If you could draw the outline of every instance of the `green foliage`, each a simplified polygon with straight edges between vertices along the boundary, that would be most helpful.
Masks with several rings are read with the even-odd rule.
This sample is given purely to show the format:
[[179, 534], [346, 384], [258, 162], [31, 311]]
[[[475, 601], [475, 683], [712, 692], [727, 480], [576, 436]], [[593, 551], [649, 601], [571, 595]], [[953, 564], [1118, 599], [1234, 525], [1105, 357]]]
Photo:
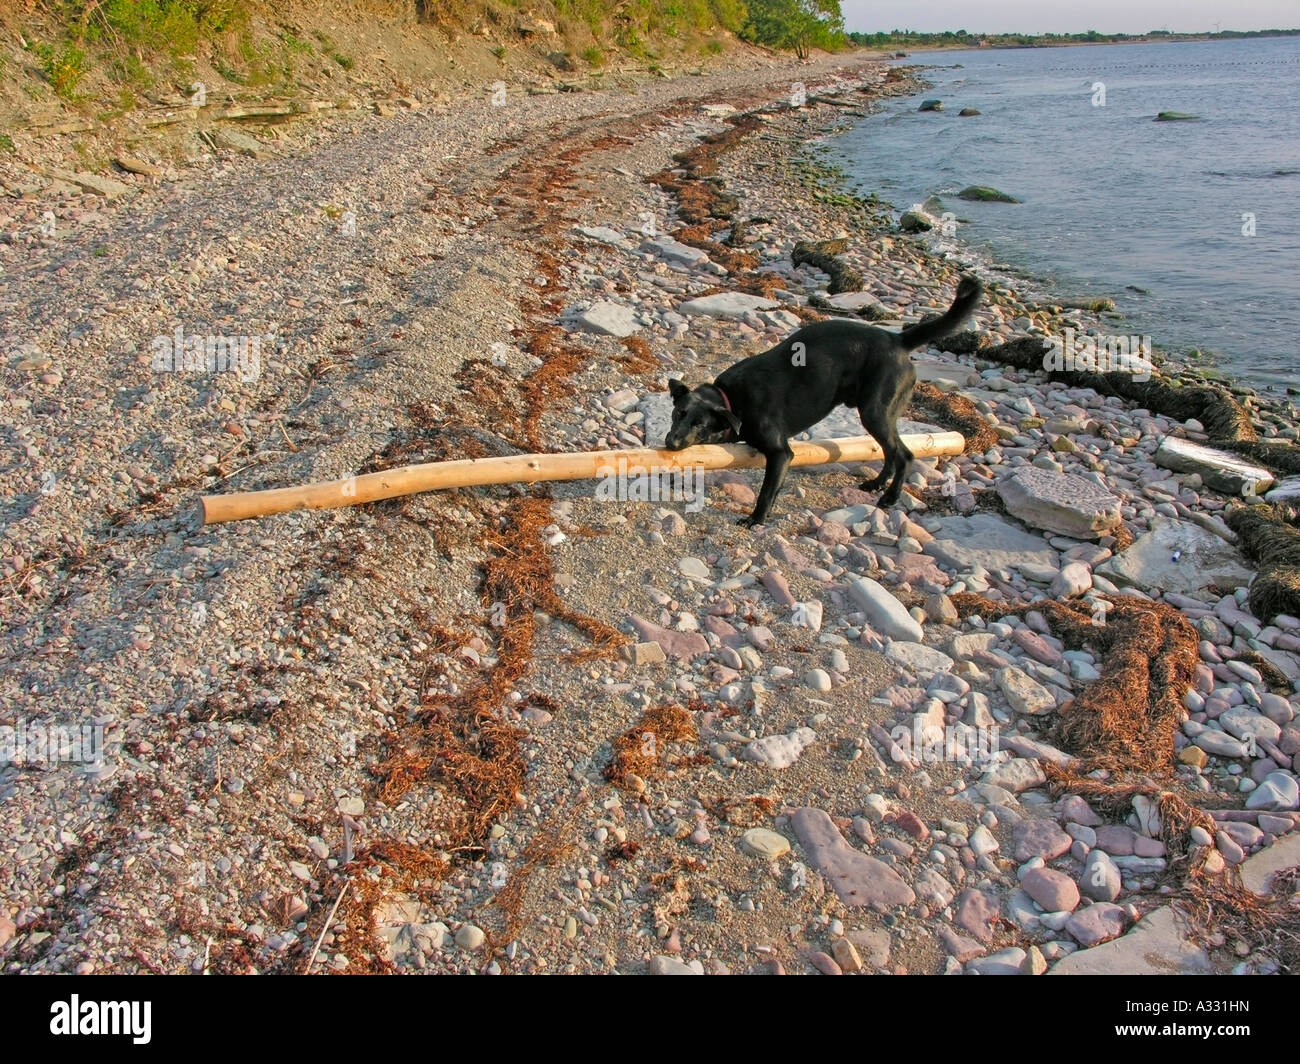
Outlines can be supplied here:
[[595, 46], [589, 46], [581, 52], [582, 59], [587, 62], [590, 66], [599, 67], [603, 65], [605, 61], [604, 54], [600, 48]]
[[11, 137], [5, 133], [0, 133], [0, 150], [11, 154], [16, 152], [16, 147]]
[[792, 51], [800, 58], [806, 58], [814, 47], [834, 52], [846, 44], [840, 0], [748, 0], [749, 22], [744, 35], [753, 42], [771, 48]]
[[35, 50], [41, 62], [41, 69], [57, 94], [68, 99], [74, 99], [76, 86], [87, 71], [86, 56], [84, 52], [70, 44], [58, 49], [46, 42], [37, 46]]

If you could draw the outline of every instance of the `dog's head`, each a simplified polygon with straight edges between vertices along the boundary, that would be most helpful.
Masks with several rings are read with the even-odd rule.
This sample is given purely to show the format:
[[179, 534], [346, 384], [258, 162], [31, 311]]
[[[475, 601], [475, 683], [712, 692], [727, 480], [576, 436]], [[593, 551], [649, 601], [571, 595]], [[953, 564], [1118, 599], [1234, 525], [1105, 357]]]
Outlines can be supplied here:
[[739, 434], [740, 421], [722, 401], [717, 389], [711, 386], [693, 389], [688, 388], [679, 380], [669, 380], [669, 386], [674, 405], [671, 426], [666, 436], [665, 447], [670, 450], [680, 450], [688, 446], [726, 442], [734, 434]]

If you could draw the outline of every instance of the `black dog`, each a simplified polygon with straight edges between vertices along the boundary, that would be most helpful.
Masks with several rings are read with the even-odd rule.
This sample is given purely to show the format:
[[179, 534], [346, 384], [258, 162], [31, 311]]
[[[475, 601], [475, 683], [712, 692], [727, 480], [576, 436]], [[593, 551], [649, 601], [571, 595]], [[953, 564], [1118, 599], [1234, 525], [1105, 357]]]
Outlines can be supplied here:
[[949, 311], [895, 333], [854, 320], [836, 319], [807, 324], [775, 347], [735, 364], [710, 383], [690, 390], [679, 380], [669, 381], [675, 408], [665, 447], [675, 451], [693, 445], [743, 440], [766, 457], [766, 471], [755, 509], [744, 523], [751, 526], [766, 523], [793, 456], [788, 439], [822, 420], [838, 405], [856, 406], [863, 426], [882, 446], [885, 461], [880, 474], [860, 487], [873, 491], [888, 483], [879, 504], [888, 507], [897, 502], [912, 454], [900, 440], [896, 421], [909, 402], [917, 376], [908, 353], [955, 331], [978, 304], [983, 290], [976, 278], [962, 278]]

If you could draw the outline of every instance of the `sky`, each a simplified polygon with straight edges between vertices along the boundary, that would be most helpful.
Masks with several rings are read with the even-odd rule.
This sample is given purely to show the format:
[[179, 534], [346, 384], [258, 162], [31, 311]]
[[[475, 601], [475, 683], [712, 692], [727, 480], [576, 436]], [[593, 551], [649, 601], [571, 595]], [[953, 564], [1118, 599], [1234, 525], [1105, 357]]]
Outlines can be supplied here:
[[1156, 28], [1179, 32], [1204, 32], [1219, 29], [1245, 30], [1300, 27], [1300, 0], [841, 0], [847, 29], [865, 32], [887, 31], [897, 28], [932, 32], [965, 29], [971, 32], [1085, 32], [1093, 29], [1106, 33], [1142, 33]]

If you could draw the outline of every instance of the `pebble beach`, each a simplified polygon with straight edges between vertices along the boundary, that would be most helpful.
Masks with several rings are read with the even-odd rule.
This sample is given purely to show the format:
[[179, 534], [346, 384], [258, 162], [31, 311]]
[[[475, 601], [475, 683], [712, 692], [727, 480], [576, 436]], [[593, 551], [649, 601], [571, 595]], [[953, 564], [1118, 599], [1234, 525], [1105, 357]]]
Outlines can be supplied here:
[[[135, 176], [112, 197], [1, 176], [6, 472], [0, 571], [2, 725], [63, 729], [61, 755], [17, 757], [0, 770], [0, 964], [6, 972], [271, 972], [777, 974], [1281, 973], [1297, 960], [1279, 934], [1202, 918], [1197, 898], [1247, 891], [1293, 929], [1300, 848], [1300, 617], [1251, 613], [1252, 563], [1224, 518], [1235, 508], [1293, 497], [1285, 478], [1213, 447], [1206, 429], [997, 359], [999, 344], [1127, 332], [1114, 315], [1056, 303], [947, 236], [941, 203], [917, 211], [852, 194], [819, 159], [818, 143], [919, 83], [874, 58], [841, 59], [650, 82], [636, 92], [524, 93], [354, 117], [260, 160], [219, 152], [187, 169]], [[699, 384], [821, 314], [859, 314], [892, 329], [945, 310], [964, 271], [980, 275], [988, 293], [963, 334], [912, 356], [931, 396], [965, 398], [992, 433], [986, 450], [915, 461], [899, 506], [879, 510], [857, 466], [794, 469], [768, 526], [744, 529], [762, 471], [708, 472], [702, 500], [636, 501], [583, 482], [436, 492], [369, 505], [202, 526], [197, 495], [281, 487], [446, 458], [660, 446], [669, 415], [668, 378]], [[1071, 747], [1063, 724], [1094, 704], [1147, 610], [1165, 633], [1139, 663], [1149, 676], [1151, 749], [1118, 728], [1100, 749]], [[260, 338], [237, 372], [155, 367], [155, 339], [181, 335]], [[1263, 440], [1296, 441], [1295, 407], [1236, 390]], [[729, 198], [729, 217], [683, 226], [683, 181]], [[845, 293], [796, 250], [827, 241], [861, 287]], [[909, 410], [910, 432], [943, 430], [942, 397]], [[811, 438], [861, 435], [853, 410], [839, 410]], [[84, 726], [101, 746], [92, 764], [70, 749]]]

